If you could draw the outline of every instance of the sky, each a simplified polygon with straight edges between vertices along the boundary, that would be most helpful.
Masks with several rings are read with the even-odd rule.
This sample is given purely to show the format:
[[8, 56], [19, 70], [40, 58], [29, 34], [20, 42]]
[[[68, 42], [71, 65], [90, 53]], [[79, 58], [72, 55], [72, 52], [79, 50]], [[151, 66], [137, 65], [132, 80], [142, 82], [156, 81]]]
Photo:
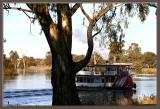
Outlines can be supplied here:
[[[29, 18], [22, 12], [15, 10], [10, 10], [8, 14], [8, 12], [4, 10], [3, 13], [3, 36], [7, 41], [3, 44], [3, 48], [4, 52], [8, 57], [11, 50], [16, 50], [21, 58], [22, 55], [32, 56], [36, 58], [45, 58], [46, 52], [50, 50], [43, 32], [40, 35], [41, 29], [37, 21], [33, 24], [31, 24]], [[156, 53], [157, 53], [157, 24], [155, 12], [155, 8], [150, 8], [150, 12], [145, 22], [141, 23], [137, 16], [131, 19], [130, 20], [129, 28], [125, 29], [125, 36], [124, 41], [125, 39], [125, 44], [124, 49], [128, 49], [128, 48], [131, 44], [132, 43], [138, 43], [139, 47], [141, 47], [142, 53], [149, 51]], [[86, 29], [87, 29], [83, 24], [83, 20], [84, 16], [79, 8], [76, 13], [72, 16], [73, 35], [72, 40], [72, 54], [76, 54], [78, 55], [85, 54], [87, 50], [87, 44]], [[96, 52], [101, 55], [104, 59], [108, 59], [108, 55], [109, 51], [108, 49], [103, 47], [99, 47], [99, 42], [97, 41], [98, 42], [94, 42], [94, 52]], [[92, 7], [90, 7], [86, 4], [83, 8], [88, 10]], [[17, 5], [15, 6], [20, 6], [26, 8], [24, 5]], [[86, 11], [88, 12], [90, 16], [91, 15], [90, 11]]]

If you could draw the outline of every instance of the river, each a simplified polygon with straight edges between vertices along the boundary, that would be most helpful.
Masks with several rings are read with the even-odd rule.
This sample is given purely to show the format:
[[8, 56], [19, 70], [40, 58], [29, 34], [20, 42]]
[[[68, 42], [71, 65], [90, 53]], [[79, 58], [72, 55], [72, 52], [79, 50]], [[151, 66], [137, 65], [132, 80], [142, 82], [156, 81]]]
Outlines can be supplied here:
[[[38, 106], [47, 105], [51, 106], [52, 96], [52, 92], [51, 88], [52, 88], [51, 84], [50, 75], [49, 73], [44, 71], [44, 72], [31, 71], [19, 70], [18, 72], [18, 76], [10, 77], [11, 76], [4, 77], [3, 86], [3, 104], [4, 106], [11, 105], [18, 105], [22, 106], [29, 105], [40, 105]], [[136, 92], [130, 91], [107, 90], [91, 91], [80, 91], [79, 94], [80, 99], [83, 105], [137, 105], [135, 100], [139, 100], [145, 97], [149, 98], [155, 96], [157, 96], [157, 82], [156, 77], [151, 77], [151, 79], [147, 80], [135, 80], [135, 81], [137, 85]]]

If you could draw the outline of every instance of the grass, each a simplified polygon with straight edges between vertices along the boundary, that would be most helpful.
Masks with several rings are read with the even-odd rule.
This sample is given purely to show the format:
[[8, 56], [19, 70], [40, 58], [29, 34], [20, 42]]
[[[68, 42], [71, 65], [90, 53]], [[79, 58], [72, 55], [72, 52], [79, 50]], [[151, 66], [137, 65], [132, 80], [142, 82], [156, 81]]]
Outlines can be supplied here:
[[142, 68], [142, 73], [155, 74], [156, 74], [157, 70], [156, 68]]
[[157, 104], [157, 97], [155, 96], [145, 96], [142, 98], [138, 98], [133, 100], [133, 104], [138, 105], [152, 105]]

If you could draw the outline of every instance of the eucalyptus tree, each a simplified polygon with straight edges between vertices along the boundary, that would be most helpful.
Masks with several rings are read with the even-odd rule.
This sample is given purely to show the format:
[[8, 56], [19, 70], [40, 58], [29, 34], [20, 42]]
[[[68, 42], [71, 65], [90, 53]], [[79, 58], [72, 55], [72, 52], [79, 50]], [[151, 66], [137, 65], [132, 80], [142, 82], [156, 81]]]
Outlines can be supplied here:
[[17, 67], [17, 60], [19, 57], [18, 53], [16, 52], [18, 51], [13, 51], [11, 50], [9, 54], [10, 55], [10, 59], [12, 63], [13, 65], [14, 63], [14, 68], [16, 71]]
[[[46, 38], [47, 39], [52, 56], [51, 82], [53, 89], [52, 105], [81, 105], [78, 95], [75, 82], [75, 77], [77, 72], [87, 65], [91, 57], [93, 49], [93, 38], [98, 36], [98, 33], [105, 32], [104, 38], [108, 36], [113, 30], [119, 26], [123, 25], [127, 25], [127, 18], [131, 16], [131, 9], [133, 8], [134, 12], [137, 12], [141, 20], [144, 21], [148, 13], [148, 9], [147, 5], [140, 3], [136, 4], [132, 4], [116, 3], [107, 2], [105, 3], [100, 3], [95, 5], [95, 3], [89, 5], [93, 6], [94, 11], [92, 16], [85, 10], [82, 3], [71, 3], [73, 4], [67, 3], [55, 3], [35, 4], [29, 3], [25, 4], [30, 8], [28, 9], [18, 8], [12, 7], [8, 4], [3, 4], [3, 9], [16, 9], [23, 12], [33, 21], [36, 19], [39, 23]], [[87, 40], [88, 48], [86, 54], [83, 59], [77, 62], [73, 61], [71, 52], [72, 48], [72, 17], [76, 12], [80, 8], [88, 22], [87, 26]], [[29, 12], [35, 15], [32, 17], [27, 14]], [[123, 33], [120, 28], [117, 34]], [[120, 10], [120, 15], [117, 14], [116, 10]], [[50, 16], [55, 15], [55, 20]]]
[[45, 60], [45, 64], [47, 65], [51, 65], [52, 63], [52, 56], [50, 51], [48, 51], [47, 53], [46, 51]]
[[140, 46], [136, 43], [132, 43], [129, 47], [127, 51], [127, 56], [126, 54], [127, 60], [127, 62], [132, 62], [133, 64], [133, 70], [137, 73], [141, 73], [142, 71], [143, 66], [142, 65], [142, 56], [141, 47], [138, 47]]
[[152, 52], [145, 52], [142, 56], [142, 62], [144, 67], [156, 67], [156, 54]]

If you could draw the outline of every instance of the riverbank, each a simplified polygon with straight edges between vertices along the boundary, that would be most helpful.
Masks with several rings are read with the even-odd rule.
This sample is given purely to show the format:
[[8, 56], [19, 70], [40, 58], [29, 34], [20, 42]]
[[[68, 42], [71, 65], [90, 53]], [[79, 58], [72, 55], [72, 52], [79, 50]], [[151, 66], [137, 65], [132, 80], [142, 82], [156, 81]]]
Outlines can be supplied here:
[[46, 72], [47, 70], [47, 72], [51, 70], [51, 66], [31, 66], [27, 68], [27, 70], [39, 72]]

